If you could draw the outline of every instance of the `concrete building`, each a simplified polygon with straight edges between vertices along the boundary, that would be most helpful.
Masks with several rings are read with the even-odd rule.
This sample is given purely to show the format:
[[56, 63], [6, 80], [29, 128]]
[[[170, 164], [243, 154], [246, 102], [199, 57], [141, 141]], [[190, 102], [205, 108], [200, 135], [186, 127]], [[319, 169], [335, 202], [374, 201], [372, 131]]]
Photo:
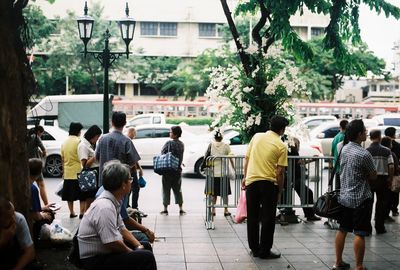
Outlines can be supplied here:
[[[210, 0], [128, 0], [131, 15], [137, 22], [134, 37], [130, 47], [134, 53], [140, 51], [140, 55], [151, 56], [175, 56], [189, 59], [197, 56], [207, 49], [215, 49], [224, 44], [219, 26], [227, 23], [220, 1]], [[291, 23], [294, 29], [304, 41], [323, 34], [325, 28], [329, 22], [329, 17], [312, 13], [305, 8], [303, 15], [297, 14], [291, 18]], [[65, 0], [58, 0], [51, 4], [46, 0], [37, 0], [34, 4], [39, 5], [48, 18], [66, 17], [67, 10], [73, 11], [78, 16], [83, 15], [84, 0], [75, 1]], [[116, 80], [119, 95], [129, 98], [143, 94], [139, 87], [139, 83], [135, 74], [130, 74]], [[114, 21], [124, 16], [125, 1], [98, 0], [104, 7], [104, 18]], [[228, 0], [231, 10], [236, 6], [238, 0]], [[90, 16], [90, 7], [94, 1], [88, 1], [89, 12]]]

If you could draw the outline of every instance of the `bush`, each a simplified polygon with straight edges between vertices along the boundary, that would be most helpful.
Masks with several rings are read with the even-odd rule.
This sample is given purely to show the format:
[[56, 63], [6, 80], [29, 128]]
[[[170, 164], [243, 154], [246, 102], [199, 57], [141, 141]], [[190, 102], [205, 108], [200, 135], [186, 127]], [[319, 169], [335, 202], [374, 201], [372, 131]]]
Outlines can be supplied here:
[[193, 118], [183, 117], [181, 118], [167, 118], [166, 120], [167, 124], [172, 124], [177, 125], [183, 122], [189, 125], [206, 125], [210, 126], [213, 120], [212, 118]]

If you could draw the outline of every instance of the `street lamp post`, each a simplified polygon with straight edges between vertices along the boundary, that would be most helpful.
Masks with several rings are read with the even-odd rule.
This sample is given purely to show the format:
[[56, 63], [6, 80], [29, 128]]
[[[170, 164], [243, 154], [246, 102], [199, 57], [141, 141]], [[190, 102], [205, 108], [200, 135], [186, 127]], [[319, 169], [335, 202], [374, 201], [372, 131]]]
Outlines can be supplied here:
[[101, 51], [93, 51], [87, 50], [87, 45], [92, 36], [94, 21], [94, 19], [88, 15], [88, 11], [87, 2], [85, 2], [84, 12], [84, 16], [78, 18], [77, 20], [80, 39], [84, 42], [84, 49], [83, 53], [85, 58], [87, 54], [91, 55], [99, 61], [104, 69], [104, 88], [103, 92], [104, 96], [103, 103], [103, 133], [109, 133], [109, 92], [108, 83], [109, 69], [114, 61], [124, 55], [129, 59], [129, 44], [133, 38], [136, 23], [134, 19], [129, 17], [129, 12], [128, 3], [126, 3], [126, 10], [125, 8], [126, 17], [118, 21], [122, 38], [125, 42], [126, 48], [125, 52], [111, 52], [109, 48], [109, 39], [111, 36], [108, 27], [104, 35], [104, 49]]

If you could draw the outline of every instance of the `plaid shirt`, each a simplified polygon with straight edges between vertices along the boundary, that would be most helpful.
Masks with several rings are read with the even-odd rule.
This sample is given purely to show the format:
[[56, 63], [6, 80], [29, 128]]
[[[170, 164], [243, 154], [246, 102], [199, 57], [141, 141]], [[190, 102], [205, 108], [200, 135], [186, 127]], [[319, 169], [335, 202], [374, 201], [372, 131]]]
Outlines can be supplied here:
[[102, 184], [102, 173], [103, 167], [105, 162], [112, 160], [117, 160], [121, 161], [121, 163], [129, 165], [130, 167], [139, 161], [140, 157], [135, 148], [131, 140], [127, 137], [123, 135], [120, 131], [115, 130], [111, 132], [102, 136], [99, 140], [96, 147], [96, 160], [100, 163], [99, 170], [100, 174], [99, 179], [99, 186], [103, 185]]
[[368, 198], [372, 198], [372, 195], [368, 181], [368, 175], [376, 171], [373, 160], [372, 155], [358, 144], [354, 142], [350, 142], [343, 147], [340, 157], [340, 167], [341, 165], [340, 182], [341, 186], [339, 198], [339, 203], [348, 208], [355, 208], [357, 207]]
[[184, 144], [178, 139], [176, 140], [171, 140], [167, 142], [166, 142], [161, 151], [161, 154], [165, 154], [169, 152], [170, 152], [176, 157], [179, 159], [179, 168], [178, 172], [180, 173], [182, 171], [181, 166], [183, 158], [184, 148]]

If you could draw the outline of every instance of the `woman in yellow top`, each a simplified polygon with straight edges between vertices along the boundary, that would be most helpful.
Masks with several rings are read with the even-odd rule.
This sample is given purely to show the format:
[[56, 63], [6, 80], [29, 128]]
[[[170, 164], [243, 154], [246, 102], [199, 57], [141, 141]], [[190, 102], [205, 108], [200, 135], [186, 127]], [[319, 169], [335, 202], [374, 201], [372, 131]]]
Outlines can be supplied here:
[[[77, 216], [74, 211], [73, 206], [73, 202], [80, 199], [80, 190], [78, 182], [77, 177], [81, 170], [81, 163], [78, 157], [78, 146], [80, 142], [80, 138], [81, 131], [83, 127], [81, 123], [77, 122], [71, 122], [69, 129], [69, 136], [66, 141], [62, 144], [61, 149], [61, 155], [63, 163], [63, 173], [64, 181], [62, 195], [62, 200], [67, 201], [70, 213], [70, 218], [78, 217]], [[80, 201], [80, 214], [83, 215], [84, 211], [85, 205], [84, 201]]]

